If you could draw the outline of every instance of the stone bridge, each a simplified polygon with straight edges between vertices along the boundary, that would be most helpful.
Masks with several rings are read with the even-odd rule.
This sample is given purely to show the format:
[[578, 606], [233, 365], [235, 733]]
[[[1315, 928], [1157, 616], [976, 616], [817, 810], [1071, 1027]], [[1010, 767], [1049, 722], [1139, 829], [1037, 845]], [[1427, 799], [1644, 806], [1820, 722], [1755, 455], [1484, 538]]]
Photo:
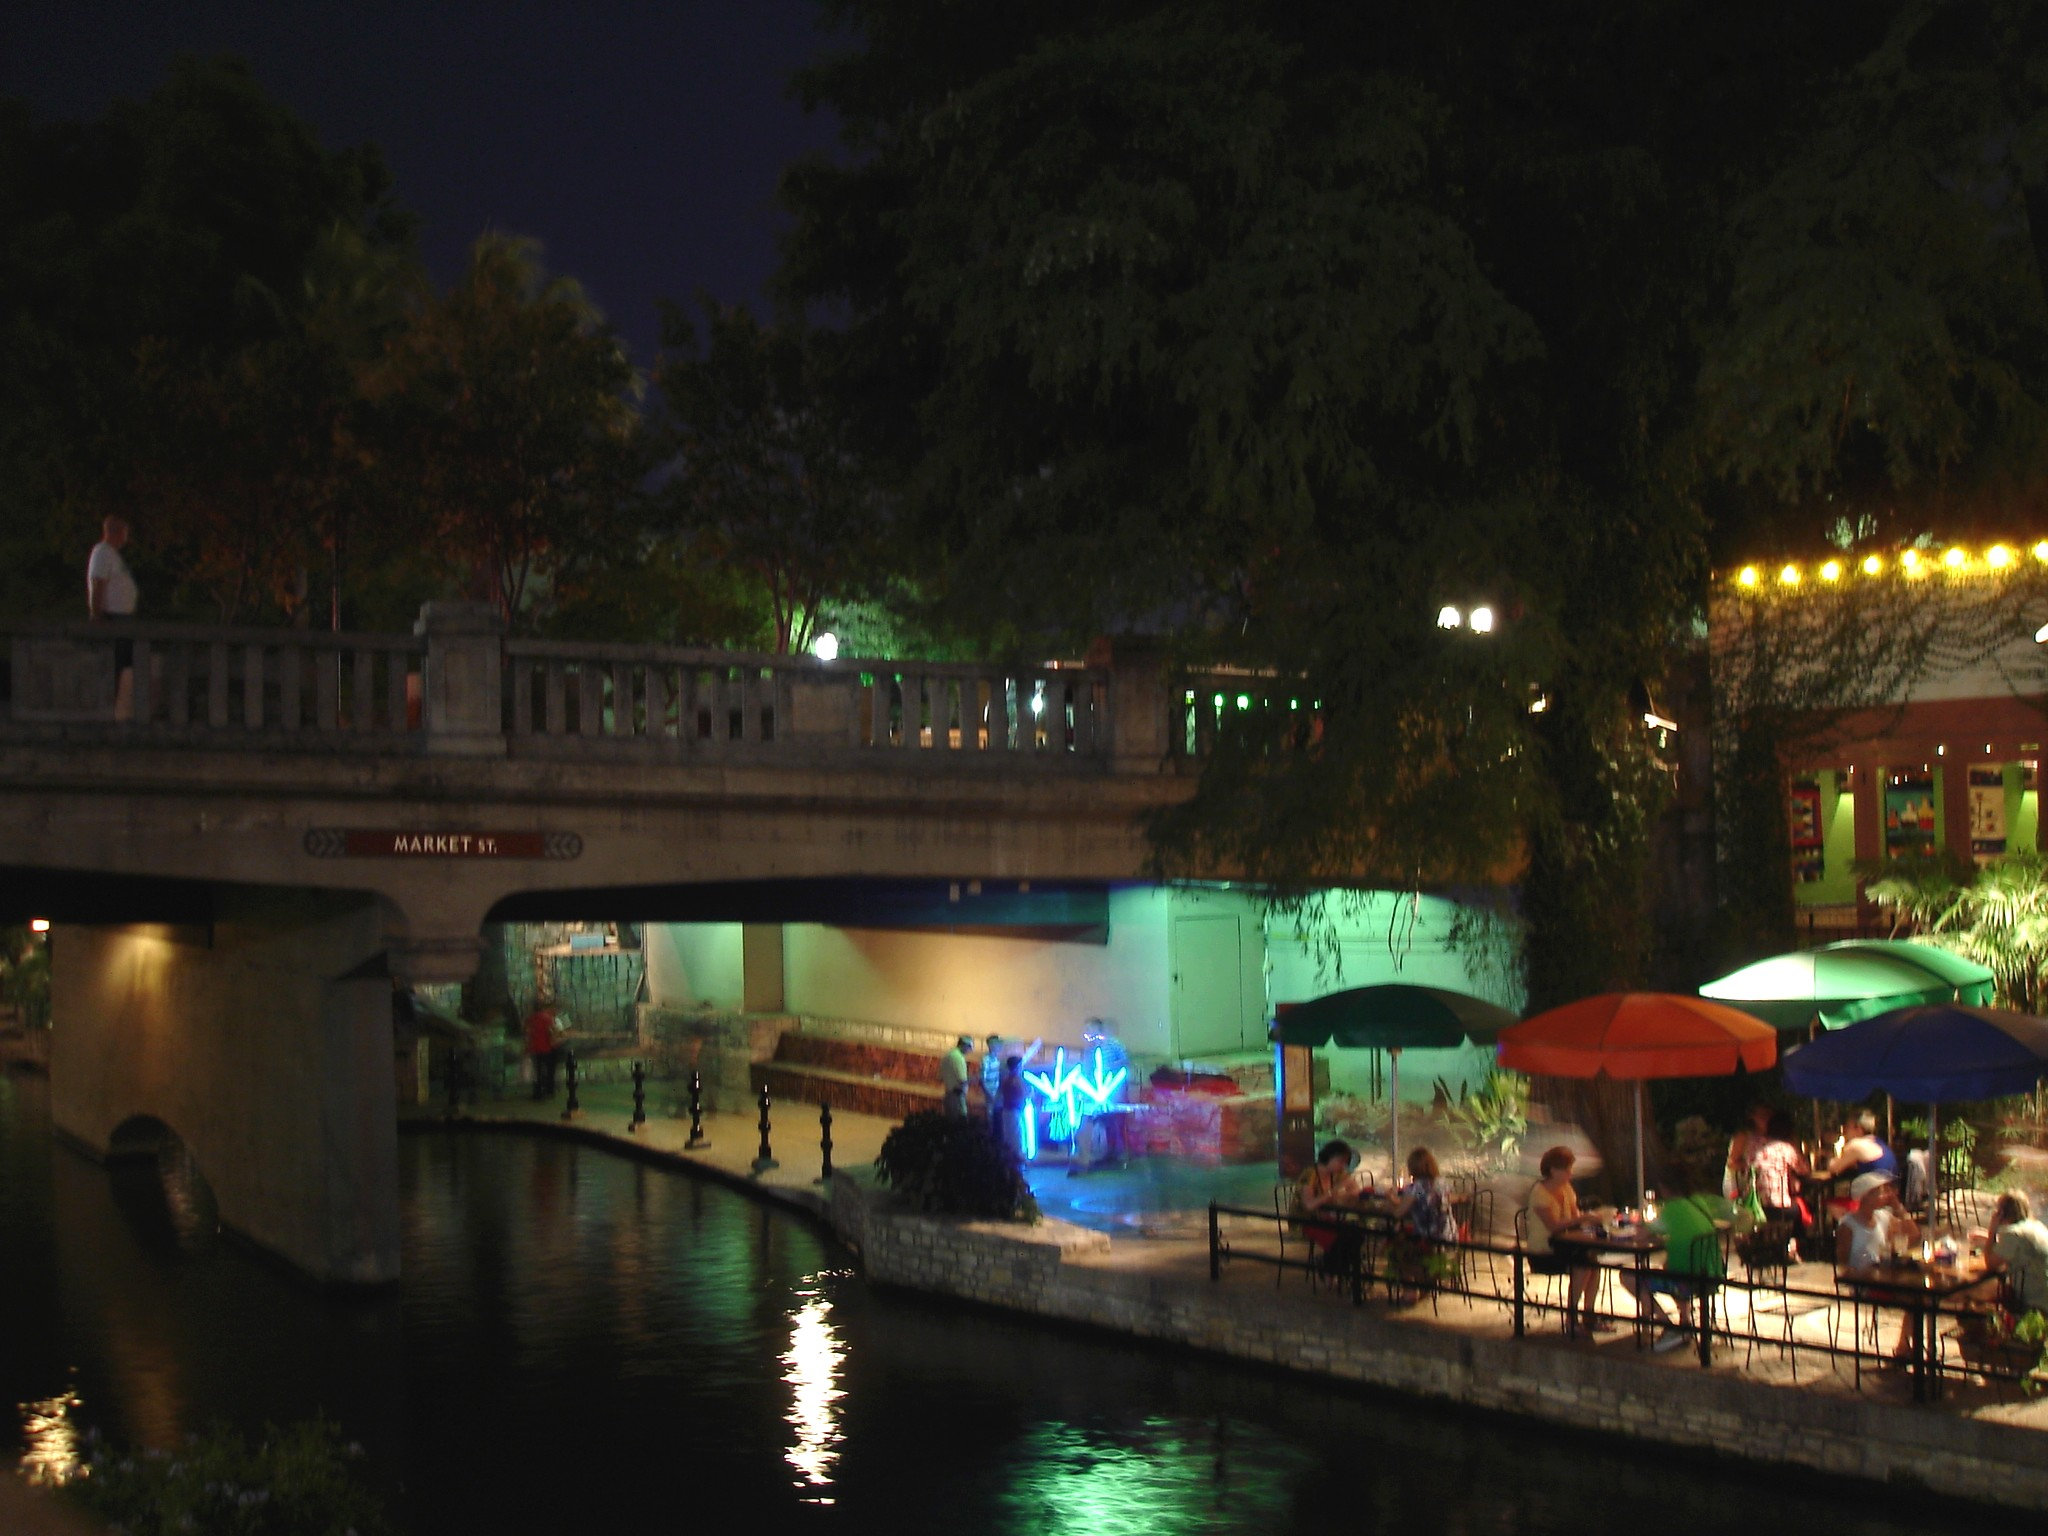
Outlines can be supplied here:
[[733, 916], [758, 882], [903, 881], [926, 903], [964, 903], [1046, 887], [1138, 878], [1146, 865], [1142, 817], [1186, 794], [1220, 715], [1247, 679], [1169, 678], [1155, 654], [1121, 652], [1109, 664], [1012, 667], [778, 656], [508, 639], [488, 608], [433, 603], [409, 636], [132, 623], [8, 629], [0, 706], [0, 923], [47, 917], [54, 924], [53, 1107], [61, 1130], [101, 1154], [125, 1121], [147, 1114], [178, 1130], [215, 1183], [224, 1219], [321, 1277], [374, 1282], [396, 1274], [395, 1167], [389, 1016], [392, 985], [464, 980], [474, 971], [487, 918]]

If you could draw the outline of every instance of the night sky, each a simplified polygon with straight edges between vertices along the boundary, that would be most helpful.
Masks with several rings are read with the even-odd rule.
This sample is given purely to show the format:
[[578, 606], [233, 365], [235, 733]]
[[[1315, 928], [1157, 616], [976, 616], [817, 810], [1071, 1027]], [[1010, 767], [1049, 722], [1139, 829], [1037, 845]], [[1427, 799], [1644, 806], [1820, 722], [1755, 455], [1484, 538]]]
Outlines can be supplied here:
[[186, 4], [29, 1], [5, 6], [0, 94], [27, 99], [39, 119], [92, 117], [118, 97], [147, 95], [179, 52], [241, 55], [269, 93], [312, 123], [329, 148], [374, 141], [395, 171], [398, 199], [420, 217], [422, 250], [437, 279], [447, 281], [476, 234], [490, 228], [539, 238], [553, 269], [578, 277], [631, 344], [638, 364], [651, 362], [658, 328], [655, 300], [707, 290], [721, 299], [757, 301], [776, 260], [776, 177], [791, 159], [835, 144], [830, 119], [807, 115], [785, 90], [790, 73], [819, 46], [811, 0], [578, 0], [578, 4], [466, 0], [251, 0]]

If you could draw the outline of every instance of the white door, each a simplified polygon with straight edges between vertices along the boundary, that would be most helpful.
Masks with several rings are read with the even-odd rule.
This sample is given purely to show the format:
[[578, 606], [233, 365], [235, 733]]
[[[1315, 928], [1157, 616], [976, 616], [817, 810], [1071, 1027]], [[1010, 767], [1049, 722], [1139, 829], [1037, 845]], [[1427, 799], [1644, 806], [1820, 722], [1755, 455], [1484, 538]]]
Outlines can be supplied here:
[[1172, 931], [1174, 1054], [1181, 1058], [1233, 1054], [1242, 1050], [1242, 980], [1239, 918], [1235, 915], [1175, 917]]

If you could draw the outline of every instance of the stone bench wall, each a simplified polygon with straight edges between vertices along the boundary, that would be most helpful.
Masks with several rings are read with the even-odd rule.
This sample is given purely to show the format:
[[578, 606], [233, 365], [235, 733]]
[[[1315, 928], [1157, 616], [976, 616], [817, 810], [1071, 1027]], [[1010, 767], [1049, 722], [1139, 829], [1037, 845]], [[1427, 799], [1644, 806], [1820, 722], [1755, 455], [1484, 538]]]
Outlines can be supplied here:
[[1598, 1353], [1442, 1329], [1339, 1303], [1301, 1307], [1276, 1301], [1269, 1285], [1252, 1290], [1096, 1262], [1109, 1252], [1108, 1236], [1054, 1222], [1029, 1227], [918, 1216], [853, 1174], [835, 1173], [830, 1206], [836, 1232], [860, 1252], [867, 1279], [1466, 1406], [1747, 1461], [1801, 1467], [1977, 1501], [2048, 1511], [2048, 1433], [2015, 1425], [1865, 1399], [1847, 1400], [1776, 1385]]

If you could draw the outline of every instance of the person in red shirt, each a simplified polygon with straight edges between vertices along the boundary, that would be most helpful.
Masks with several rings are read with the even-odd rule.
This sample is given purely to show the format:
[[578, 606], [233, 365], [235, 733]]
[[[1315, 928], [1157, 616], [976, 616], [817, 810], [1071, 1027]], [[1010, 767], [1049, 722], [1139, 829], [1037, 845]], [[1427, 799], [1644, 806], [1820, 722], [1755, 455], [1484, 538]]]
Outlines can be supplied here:
[[535, 1099], [550, 1099], [554, 1096], [556, 1071], [560, 1056], [560, 1041], [567, 1024], [559, 1019], [550, 1003], [542, 999], [525, 1020], [526, 1052], [532, 1064]]

